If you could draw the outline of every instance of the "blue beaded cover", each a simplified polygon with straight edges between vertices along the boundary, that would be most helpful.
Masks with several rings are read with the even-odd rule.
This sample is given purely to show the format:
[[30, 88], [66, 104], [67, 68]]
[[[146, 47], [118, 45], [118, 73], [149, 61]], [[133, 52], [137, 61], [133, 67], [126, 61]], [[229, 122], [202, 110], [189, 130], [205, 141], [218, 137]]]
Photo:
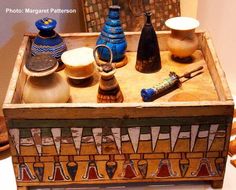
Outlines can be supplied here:
[[61, 56], [63, 52], [67, 50], [66, 44], [64, 42], [60, 35], [55, 32], [54, 29], [55, 28], [57, 23], [56, 20], [49, 18], [42, 18], [44, 19], [37, 20], [35, 23], [36, 27], [41, 31], [39, 33], [33, 41], [31, 49], [32, 55], [36, 55], [45, 54], [43, 53], [49, 54], [58, 59], [60, 59]]

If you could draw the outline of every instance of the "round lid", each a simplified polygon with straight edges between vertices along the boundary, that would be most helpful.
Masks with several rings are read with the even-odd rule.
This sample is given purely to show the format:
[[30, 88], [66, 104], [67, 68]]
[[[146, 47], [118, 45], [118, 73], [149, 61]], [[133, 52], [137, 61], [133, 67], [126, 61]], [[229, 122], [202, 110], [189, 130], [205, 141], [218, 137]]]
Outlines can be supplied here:
[[42, 54], [38, 55], [31, 57], [27, 63], [25, 65], [24, 69], [25, 73], [29, 75], [30, 76], [44, 76], [48, 75], [52, 73], [57, 69], [58, 65], [57, 59], [56, 59], [50, 55], [46, 54]]
[[82, 48], [78, 48], [70, 50], [69, 50], [63, 53], [61, 57], [62, 62], [66, 65], [74, 67], [82, 66], [86, 66], [94, 62], [93, 51], [93, 49], [92, 48], [84, 47], [80, 47]]
[[111, 9], [118, 10], [120, 10], [120, 6], [118, 5], [112, 5], [108, 7]]
[[46, 31], [52, 30], [56, 27], [57, 21], [51, 18], [46, 18], [48, 17], [41, 19], [36, 21], [35, 24], [35, 25], [38, 29], [39, 30], [48, 30]]
[[107, 63], [106, 63], [101, 66], [103, 70], [103, 72], [108, 73], [114, 70], [113, 66], [111, 64]]
[[168, 28], [176, 30], [191, 30], [196, 28], [199, 27], [200, 24], [199, 21], [193, 18], [189, 17], [173, 17], [175, 18], [171, 18], [166, 21], [165, 24]]

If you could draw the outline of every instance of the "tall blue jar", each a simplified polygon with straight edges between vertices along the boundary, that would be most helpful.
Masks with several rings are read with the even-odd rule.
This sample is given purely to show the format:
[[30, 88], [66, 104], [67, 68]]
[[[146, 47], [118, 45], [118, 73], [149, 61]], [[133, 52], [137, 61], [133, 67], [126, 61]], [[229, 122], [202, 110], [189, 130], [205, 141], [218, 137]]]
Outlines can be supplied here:
[[59, 63], [59, 67], [62, 68], [63, 66], [63, 62], [62, 64], [61, 57], [62, 53], [66, 51], [67, 49], [66, 45], [62, 38], [61, 39], [60, 35], [55, 32], [54, 29], [55, 28], [57, 23], [56, 20], [55, 20], [51, 18], [42, 18], [44, 19], [37, 20], [35, 23], [35, 25], [39, 31], [38, 35], [36, 37], [33, 41], [31, 49], [31, 52], [33, 56], [41, 54], [49, 54], [53, 57], [57, 59]]
[[[109, 7], [109, 12], [104, 26], [99, 37], [98, 38], [96, 45], [100, 45], [103, 44], [107, 46], [112, 50], [113, 56], [113, 62], [119, 62], [123, 60], [125, 56], [125, 52], [127, 47], [127, 43], [125, 37], [125, 35], [123, 29], [121, 25], [120, 16], [120, 7], [116, 5], [114, 5]], [[99, 48], [98, 53], [99, 58], [104, 61], [108, 62], [110, 59], [110, 55], [109, 51], [105, 48]]]

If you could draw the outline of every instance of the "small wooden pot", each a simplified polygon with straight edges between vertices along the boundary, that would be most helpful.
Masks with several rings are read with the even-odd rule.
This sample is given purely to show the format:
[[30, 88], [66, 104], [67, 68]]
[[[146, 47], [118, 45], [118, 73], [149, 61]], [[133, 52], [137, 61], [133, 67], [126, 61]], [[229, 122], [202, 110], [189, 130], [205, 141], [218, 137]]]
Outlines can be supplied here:
[[[102, 44], [97, 46], [96, 46], [93, 52], [96, 64], [101, 76], [100, 78], [98, 91], [97, 100], [98, 103], [120, 103], [124, 101], [123, 95], [120, 89], [120, 87], [114, 75], [116, 71], [115, 66], [114, 62], [113, 64], [112, 61], [113, 55], [111, 49], [107, 46]], [[96, 55], [96, 51], [101, 47], [103, 48], [107, 48], [110, 54], [110, 62], [100, 64], [99, 60]]]

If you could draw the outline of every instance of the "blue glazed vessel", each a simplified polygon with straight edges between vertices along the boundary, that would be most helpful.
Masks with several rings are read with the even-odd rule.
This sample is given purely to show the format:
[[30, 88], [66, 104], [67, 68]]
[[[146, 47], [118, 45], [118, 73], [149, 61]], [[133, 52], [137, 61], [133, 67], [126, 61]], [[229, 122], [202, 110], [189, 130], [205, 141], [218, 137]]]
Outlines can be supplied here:
[[[120, 16], [120, 7], [116, 5], [112, 5], [114, 6], [110, 6], [108, 16], [106, 20], [105, 24], [97, 41], [96, 45], [100, 45], [103, 44], [107, 46], [112, 50], [113, 56], [113, 62], [118, 62], [123, 60], [125, 56], [125, 52], [127, 47], [127, 43], [125, 37], [125, 35], [123, 29], [121, 25]], [[110, 54], [108, 50], [105, 48], [99, 48], [98, 51], [99, 58], [104, 61], [108, 62], [110, 58]]]
[[35, 22], [35, 25], [40, 32], [38, 34], [32, 43], [31, 52], [33, 56], [41, 54], [49, 54], [51, 55], [58, 60], [60, 66], [64, 65], [63, 64], [61, 61], [61, 57], [62, 53], [66, 51], [67, 49], [66, 45], [62, 38], [54, 31], [54, 27], [55, 28], [57, 23], [56, 20], [49, 18], [44, 18]]

